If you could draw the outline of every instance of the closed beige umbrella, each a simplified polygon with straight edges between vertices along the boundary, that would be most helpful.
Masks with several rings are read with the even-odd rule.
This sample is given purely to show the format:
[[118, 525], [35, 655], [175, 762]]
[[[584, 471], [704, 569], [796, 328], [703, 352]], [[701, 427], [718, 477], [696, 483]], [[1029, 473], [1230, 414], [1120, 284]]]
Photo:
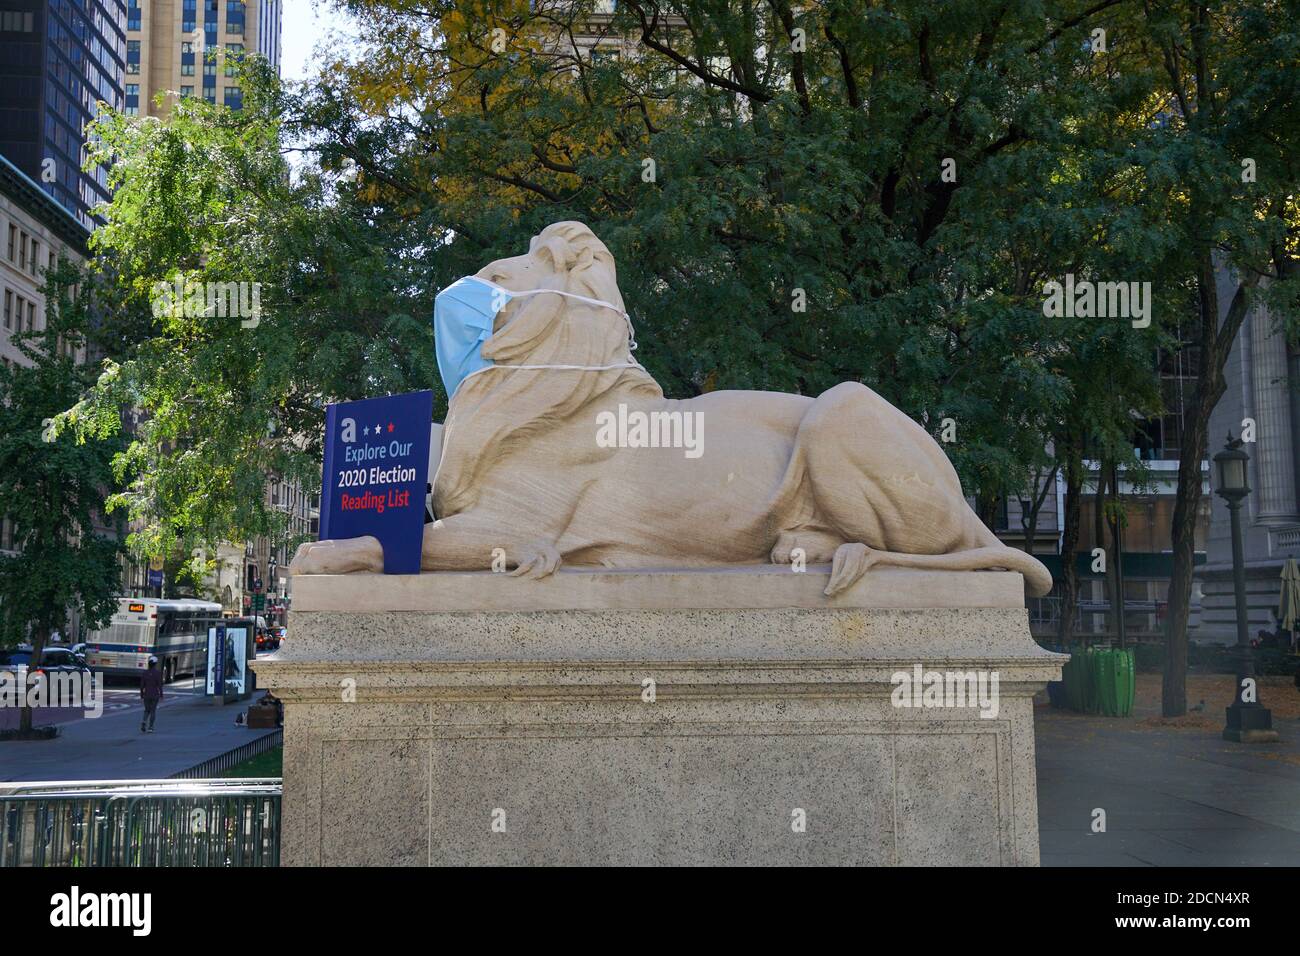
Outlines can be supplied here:
[[1296, 641], [1297, 620], [1300, 616], [1300, 567], [1292, 557], [1286, 561], [1281, 573], [1281, 588], [1278, 612], [1279, 626], [1290, 633], [1293, 649]]

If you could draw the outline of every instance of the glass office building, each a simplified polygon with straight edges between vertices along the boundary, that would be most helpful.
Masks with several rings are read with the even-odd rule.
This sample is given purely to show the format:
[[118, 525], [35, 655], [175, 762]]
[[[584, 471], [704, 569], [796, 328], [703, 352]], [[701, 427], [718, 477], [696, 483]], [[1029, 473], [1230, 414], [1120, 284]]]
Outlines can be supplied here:
[[100, 101], [120, 110], [124, 105], [127, 9], [126, 0], [0, 0], [0, 153], [35, 182], [88, 229], [93, 226], [90, 209], [110, 196], [104, 171], [84, 172], [84, 125], [96, 116]]

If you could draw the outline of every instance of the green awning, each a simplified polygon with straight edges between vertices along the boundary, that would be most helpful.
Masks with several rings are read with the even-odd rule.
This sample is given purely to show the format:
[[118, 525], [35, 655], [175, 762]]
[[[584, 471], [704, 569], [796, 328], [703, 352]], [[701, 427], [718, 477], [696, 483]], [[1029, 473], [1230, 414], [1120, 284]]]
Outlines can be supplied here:
[[[1146, 578], [1151, 579], [1169, 579], [1172, 574], [1172, 554], [1168, 552], [1127, 552], [1123, 553], [1123, 571], [1126, 579]], [[1093, 557], [1090, 552], [1078, 552], [1075, 556], [1075, 568], [1080, 579], [1102, 579], [1105, 575], [1092, 572]], [[1059, 580], [1063, 570], [1063, 556], [1036, 554], [1036, 558], [1046, 566], [1054, 578]], [[1195, 552], [1194, 565], [1204, 564], [1207, 556], [1204, 552]]]

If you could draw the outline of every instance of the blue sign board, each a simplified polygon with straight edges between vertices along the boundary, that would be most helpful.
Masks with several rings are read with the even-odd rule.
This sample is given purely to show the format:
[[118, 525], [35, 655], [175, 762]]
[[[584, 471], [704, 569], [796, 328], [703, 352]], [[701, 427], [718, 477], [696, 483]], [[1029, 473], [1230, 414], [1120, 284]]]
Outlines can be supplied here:
[[226, 649], [227, 641], [227, 625], [221, 624], [209, 629], [207, 664], [208, 671], [207, 690], [208, 695], [224, 695]]
[[163, 583], [163, 571], [150, 569], [147, 572], [147, 586], [152, 587], [161, 587]]
[[385, 574], [412, 574], [420, 571], [433, 399], [431, 390], [330, 405], [327, 409], [320, 521], [321, 540], [375, 536], [383, 546]]

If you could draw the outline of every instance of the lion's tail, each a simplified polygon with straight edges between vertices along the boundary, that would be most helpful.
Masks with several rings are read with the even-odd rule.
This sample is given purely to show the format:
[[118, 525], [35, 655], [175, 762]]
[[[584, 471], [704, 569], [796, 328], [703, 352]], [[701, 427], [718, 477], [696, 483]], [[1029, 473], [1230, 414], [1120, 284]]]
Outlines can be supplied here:
[[1003, 545], [1007, 569], [1022, 573], [1030, 596], [1039, 597], [1047, 595], [1053, 587], [1053, 580], [1050, 572], [1040, 561], [1026, 552]]
[[1031, 596], [1042, 597], [1049, 593], [1053, 586], [1053, 579], [1050, 572], [1043, 563], [1027, 552], [1007, 546], [972, 513], [973, 524], [977, 527], [977, 534], [981, 547], [995, 553], [990, 556], [988, 567], [1002, 567], [1021, 573]]

